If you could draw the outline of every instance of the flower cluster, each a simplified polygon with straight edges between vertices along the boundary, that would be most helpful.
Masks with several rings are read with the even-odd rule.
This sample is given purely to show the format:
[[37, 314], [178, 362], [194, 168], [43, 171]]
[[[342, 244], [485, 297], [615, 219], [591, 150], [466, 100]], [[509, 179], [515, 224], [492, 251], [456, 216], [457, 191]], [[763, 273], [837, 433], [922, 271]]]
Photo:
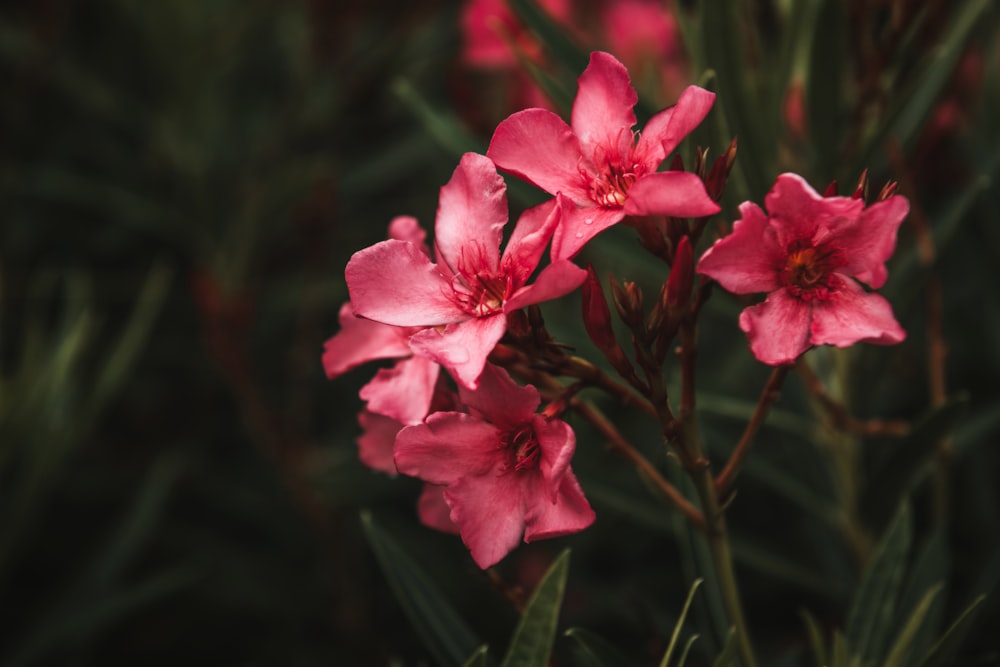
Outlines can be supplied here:
[[[561, 417], [579, 386], [566, 386], [548, 374], [544, 386], [519, 385], [511, 375], [532, 379], [532, 369], [574, 367], [538, 324], [537, 305], [584, 287], [584, 323], [591, 338], [610, 363], [640, 394], [653, 395], [648, 382], [660, 369], [643, 364], [643, 381], [616, 340], [596, 272], [576, 266], [573, 259], [599, 233], [626, 219], [672, 268], [657, 306], [646, 320], [637, 286], [616, 284], [616, 308], [639, 342], [650, 343], [660, 364], [681, 322], [692, 317], [695, 272], [736, 293], [769, 292], [766, 302], [745, 310], [739, 320], [756, 357], [767, 364], [788, 365], [814, 344], [897, 343], [905, 337], [884, 298], [864, 290], [858, 280], [876, 288], [886, 282], [885, 262], [893, 250], [896, 230], [907, 212], [907, 200], [895, 195], [867, 207], [857, 198], [818, 196], [798, 175], [782, 174], [766, 199], [767, 213], [747, 201], [731, 235], [718, 241], [696, 262], [695, 246], [708, 218], [721, 210], [717, 203], [735, 155], [735, 143], [710, 171], [703, 164], [689, 172], [676, 159], [667, 172], [659, 170], [678, 145], [710, 112], [715, 94], [695, 86], [686, 88], [675, 105], [652, 116], [641, 132], [635, 129], [637, 96], [624, 65], [609, 53], [595, 52], [581, 77], [569, 124], [549, 110], [534, 107], [513, 114], [498, 125], [485, 155], [466, 153], [440, 192], [432, 245], [415, 219], [401, 216], [391, 222], [388, 239], [353, 254], [344, 272], [351, 300], [340, 311], [340, 332], [327, 341], [322, 362], [331, 379], [369, 360], [394, 360], [360, 390], [367, 407], [358, 418], [364, 432], [359, 441], [361, 460], [375, 469], [417, 477], [426, 483], [417, 511], [425, 525], [460, 534], [477, 565], [493, 566], [519, 543], [581, 531], [595, 518], [570, 464], [576, 447], [575, 433]], [[553, 198], [523, 212], [508, 232], [506, 184], [498, 169], [538, 186]]]

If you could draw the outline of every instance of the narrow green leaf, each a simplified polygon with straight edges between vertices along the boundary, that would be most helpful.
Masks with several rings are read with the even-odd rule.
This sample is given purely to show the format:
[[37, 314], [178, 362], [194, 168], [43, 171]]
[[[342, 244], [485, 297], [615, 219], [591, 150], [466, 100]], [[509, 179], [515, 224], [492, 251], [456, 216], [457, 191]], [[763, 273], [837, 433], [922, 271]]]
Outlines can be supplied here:
[[569, 36], [565, 29], [561, 26], [533, 0], [509, 0], [509, 5], [534, 35], [543, 45], [554, 61], [575, 77], [582, 73], [588, 63], [588, 56]]
[[800, 614], [805, 622], [810, 645], [816, 661], [816, 667], [823, 667], [828, 664], [828, 656], [823, 637], [822, 632], [816, 619], [808, 610], [802, 609]]
[[444, 149], [454, 157], [458, 157], [467, 152], [485, 152], [483, 147], [453, 114], [436, 108], [406, 79], [400, 78], [393, 83], [392, 90], [423, 124], [427, 130]]
[[[901, 613], [897, 615], [897, 629], [899, 632], [906, 621], [901, 615], [916, 608], [927, 591], [937, 584], [948, 580], [950, 569], [950, 560], [947, 541], [943, 531], [937, 529], [924, 545], [911, 568], [901, 595], [898, 607]], [[915, 664], [916, 657], [924, 654], [940, 631], [943, 619], [945, 594], [943, 593], [934, 599], [914, 639], [911, 650], [903, 663], [908, 667]]]
[[831, 653], [830, 667], [851, 667], [852, 663], [850, 656], [850, 652], [848, 648], [848, 641], [844, 634], [838, 630], [834, 634]]
[[699, 586], [703, 583], [704, 579], [700, 578], [695, 580], [691, 586], [679, 617], [676, 623], [669, 643], [666, 651], [660, 663], [660, 667], [667, 667], [675, 647], [695, 594]]
[[738, 667], [737, 656], [737, 644], [736, 640], [735, 629], [732, 628], [726, 640], [722, 651], [712, 664], [712, 667]]
[[487, 667], [488, 663], [487, 659], [488, 655], [488, 645], [484, 644], [477, 649], [474, 654], [470, 656], [468, 660], [464, 663], [462, 667]]
[[820, 190], [831, 180], [837, 177], [836, 169], [839, 149], [841, 145], [846, 115], [844, 108], [845, 93], [844, 54], [848, 53], [847, 42], [847, 20], [843, 3], [838, 0], [825, 0], [820, 9], [813, 36], [806, 90], [808, 120], [807, 125], [814, 157], [813, 172]]
[[677, 667], [684, 667], [691, 648], [696, 640], [699, 638], [699, 634], [694, 634], [687, 641], [677, 664]]
[[481, 643], [423, 570], [410, 558], [402, 547], [374, 521], [370, 512], [364, 511], [361, 515], [361, 521], [366, 537], [385, 576], [403, 610], [437, 663], [441, 665], [462, 665]]
[[565, 632], [565, 636], [569, 637], [576, 641], [582, 655], [594, 667], [615, 667], [628, 665], [633, 663], [627, 658], [615, 647], [602, 637], [588, 630], [581, 628], [571, 628]]
[[545, 667], [548, 662], [554, 642], [559, 613], [568, 575], [570, 551], [565, 549], [556, 559], [538, 586], [525, 608], [501, 667]]
[[920, 664], [921, 667], [935, 667], [946, 663], [944, 662], [964, 639], [980, 609], [982, 604], [986, 600], [986, 595], [980, 595], [970, 604], [945, 632]]
[[904, 503], [883, 537], [863, 577], [853, 604], [848, 614], [847, 627], [847, 639], [852, 652], [863, 660], [878, 660], [882, 657], [891, 627], [900, 588], [905, 570], [912, 532], [910, 510]]
[[940, 582], [928, 590], [907, 621], [902, 630], [897, 637], [881, 667], [899, 667], [903, 661], [911, 647], [912, 643], [921, 627], [931, 605], [944, 585]]

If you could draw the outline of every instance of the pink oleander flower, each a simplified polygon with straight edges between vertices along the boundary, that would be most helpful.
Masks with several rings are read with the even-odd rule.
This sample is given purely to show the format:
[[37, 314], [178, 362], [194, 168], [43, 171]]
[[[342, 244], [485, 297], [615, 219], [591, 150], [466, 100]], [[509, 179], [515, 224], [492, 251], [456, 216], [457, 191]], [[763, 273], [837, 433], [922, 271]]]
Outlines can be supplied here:
[[740, 313], [739, 324], [748, 337], [753, 354], [764, 363], [774, 365], [789, 364], [812, 346], [825, 344], [846, 347], [858, 342], [895, 345], [906, 337], [885, 297], [864, 290], [859, 281], [875, 289], [885, 284], [888, 274], [884, 263], [894, 251], [897, 229], [909, 211], [908, 201], [899, 194], [866, 207], [861, 199], [837, 196], [821, 197], [798, 174], [781, 174], [765, 199], [767, 214], [750, 201], [740, 205], [741, 220], [736, 221], [731, 234], [717, 241], [699, 260], [696, 271], [717, 281], [728, 291], [738, 294], [768, 292], [767, 300]]
[[[569, 465], [575, 449], [575, 434], [566, 422], [535, 413], [541, 399], [534, 386], [518, 386], [503, 369], [489, 364], [484, 368], [477, 391], [459, 388], [460, 398], [470, 412], [433, 412], [423, 424], [405, 427], [396, 438], [395, 460], [398, 471], [444, 487], [443, 498], [450, 510], [449, 519], [456, 525], [475, 562], [484, 570], [498, 562], [519, 543], [565, 535], [585, 529], [595, 517]], [[440, 520], [440, 516], [422, 517], [429, 525]]]
[[[519, 65], [516, 49], [520, 49], [530, 59], [535, 60], [540, 57], [541, 47], [511, 9], [506, 0], [467, 0], [462, 8], [460, 23], [463, 41], [462, 58], [468, 65], [485, 68], [516, 69]], [[560, 23], [565, 23], [569, 20], [570, 0], [542, 0], [538, 4]]]
[[659, 0], [608, 0], [603, 3], [600, 20], [607, 49], [622, 61], [632, 73], [637, 82], [658, 84], [666, 99], [674, 99], [680, 94], [689, 78], [688, 65], [683, 48], [680, 29], [668, 4]]
[[567, 207], [551, 242], [553, 259], [571, 258], [595, 235], [629, 216], [664, 215], [679, 217], [703, 217], [720, 211], [697, 175], [678, 171], [657, 172], [658, 167], [683, 139], [706, 116], [714, 100], [714, 94], [696, 86], [687, 87], [676, 104], [652, 117], [641, 134], [631, 130], [637, 121], [633, 109], [638, 99], [625, 67], [609, 53], [595, 52], [578, 82], [578, 91], [571, 113], [571, 127], [551, 111], [535, 108], [517, 112], [498, 124], [487, 153], [500, 168], [526, 180], [554, 195], [561, 193], [574, 204]]
[[507, 312], [567, 294], [581, 284], [587, 273], [567, 260], [554, 261], [539, 272], [534, 284], [526, 284], [539, 262], [561, 213], [560, 201], [549, 202], [525, 211], [518, 221], [501, 256], [499, 248], [507, 216], [506, 188], [493, 163], [483, 155], [466, 153], [449, 181], [441, 190], [435, 228], [435, 263], [412, 241], [390, 239], [353, 254], [345, 273], [355, 315], [386, 324], [419, 329], [408, 338], [412, 352], [441, 364], [465, 387], [474, 389], [489, 354], [506, 330]]

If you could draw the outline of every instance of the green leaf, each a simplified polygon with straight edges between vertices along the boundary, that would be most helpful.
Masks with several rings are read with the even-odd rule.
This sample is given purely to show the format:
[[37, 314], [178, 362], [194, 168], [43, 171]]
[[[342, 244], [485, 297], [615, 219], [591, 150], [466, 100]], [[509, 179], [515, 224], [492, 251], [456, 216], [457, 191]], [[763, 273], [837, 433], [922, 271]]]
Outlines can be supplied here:
[[848, 614], [847, 629], [847, 640], [853, 654], [864, 660], [879, 660], [883, 655], [893, 619], [900, 587], [906, 567], [912, 532], [910, 511], [907, 504], [903, 504], [894, 520], [886, 532], [874, 555], [861, 582], [853, 604]]
[[805, 622], [810, 645], [816, 661], [816, 667], [823, 667], [828, 664], [827, 653], [820, 626], [814, 616], [807, 610], [803, 609], [800, 614]]
[[484, 644], [476, 650], [474, 654], [470, 656], [468, 660], [464, 663], [462, 667], [487, 667], [488, 663], [487, 659], [488, 655], [488, 645]]
[[736, 640], [735, 629], [732, 628], [727, 638], [722, 651], [712, 663], [713, 667], [740, 667], [737, 658], [737, 644]]
[[366, 537], [385, 576], [403, 610], [437, 663], [441, 665], [462, 665], [481, 643], [423, 570], [410, 558], [402, 547], [374, 521], [370, 512], [364, 511], [361, 515], [361, 521]]
[[393, 83], [392, 90], [423, 124], [426, 129], [447, 152], [456, 158], [467, 152], [485, 152], [479, 142], [469, 132], [454, 114], [436, 108], [406, 79], [400, 78]]
[[554, 642], [557, 623], [568, 574], [570, 551], [565, 549], [556, 559], [539, 584], [524, 610], [501, 667], [545, 667], [548, 662]]
[[[947, 540], [942, 530], [936, 530], [924, 545], [910, 570], [905, 586], [901, 595], [898, 607], [902, 613], [917, 608], [926, 592], [939, 583], [947, 581], [950, 569], [950, 561]], [[916, 657], [924, 654], [935, 636], [939, 633], [944, 609], [944, 595], [939, 595], [934, 599], [915, 637], [907, 659], [901, 664], [914, 665]], [[899, 613], [897, 627], [900, 631], [905, 620]]]
[[576, 641], [581, 653], [592, 667], [615, 667], [628, 665], [633, 663], [627, 658], [615, 647], [602, 637], [588, 630], [581, 628], [571, 628], [565, 632], [565, 636], [569, 637]]
[[899, 667], [903, 661], [911, 647], [912, 643], [917, 636], [934, 600], [944, 585], [939, 583], [927, 591], [913, 612], [896, 639], [881, 667]]
[[845, 119], [844, 65], [847, 49], [847, 18], [844, 12], [844, 4], [838, 0], [825, 0], [820, 10], [813, 36], [808, 77], [806, 84], [806, 95], [810, 144], [814, 152], [813, 173], [821, 191], [827, 182], [837, 177], [836, 167], [843, 134]]
[[701, 578], [695, 580], [691, 586], [679, 617], [676, 623], [669, 643], [665, 653], [660, 663], [660, 667], [667, 667], [668, 664], [674, 650], [682, 628], [697, 590], [704, 580]]
[[835, 631], [833, 639], [831, 654], [830, 667], [852, 667], [856, 660], [851, 660], [848, 645], [848, 641], [844, 634], [839, 631]]
[[575, 78], [587, 67], [588, 59], [586, 52], [573, 42], [564, 28], [554, 21], [549, 14], [545, 11], [533, 0], [509, 0], [510, 7], [543, 45], [554, 61]]
[[980, 595], [966, 608], [955, 622], [949, 627], [920, 664], [920, 667], [935, 667], [943, 664], [957, 646], [963, 641], [982, 605], [986, 598], [986, 595]]

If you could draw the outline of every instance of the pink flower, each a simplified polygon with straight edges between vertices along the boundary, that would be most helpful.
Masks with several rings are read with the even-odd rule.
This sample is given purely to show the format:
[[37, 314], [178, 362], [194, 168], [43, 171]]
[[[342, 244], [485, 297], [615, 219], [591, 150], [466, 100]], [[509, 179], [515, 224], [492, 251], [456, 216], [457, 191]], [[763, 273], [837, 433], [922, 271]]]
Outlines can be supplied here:
[[493, 163], [487, 157], [467, 152], [441, 192], [435, 228], [435, 264], [413, 241], [391, 239], [355, 253], [345, 271], [355, 315], [386, 324], [419, 329], [408, 338], [411, 350], [446, 367], [460, 384], [474, 389], [487, 357], [506, 330], [506, 314], [526, 306], [561, 296], [577, 288], [587, 274], [567, 260], [555, 261], [542, 270], [532, 285], [526, 283], [537, 266], [560, 215], [560, 202], [549, 202], [525, 211], [515, 226], [502, 256], [499, 249], [507, 215], [506, 188]]
[[[462, 58], [469, 65], [486, 68], [513, 69], [518, 67], [516, 48], [522, 50], [532, 61], [540, 57], [541, 47], [509, 7], [506, 0], [468, 0], [461, 10], [461, 29], [463, 40]], [[570, 0], [543, 0], [538, 4], [561, 24], [569, 19]]]
[[[535, 413], [541, 399], [533, 386], [518, 386], [502, 368], [486, 365], [477, 391], [460, 388], [460, 397], [471, 413], [435, 412], [423, 424], [405, 427], [396, 438], [395, 459], [398, 471], [444, 487], [443, 496], [450, 510], [450, 520], [456, 525], [475, 562], [484, 569], [498, 562], [523, 539], [527, 542], [581, 531], [593, 522], [594, 514], [569, 466], [575, 449], [575, 434], [565, 422]], [[426, 524], [438, 520], [430, 516], [424, 518]]]
[[894, 344], [903, 341], [906, 334], [895, 319], [890, 305], [882, 296], [865, 291], [858, 280], [878, 289], [887, 281], [885, 262], [894, 250], [897, 230], [909, 209], [908, 200], [898, 195], [866, 207], [860, 199], [836, 196], [821, 197], [798, 174], [781, 174], [765, 200], [767, 214], [750, 201], [740, 205], [741, 219], [735, 223], [732, 234], [716, 242], [700, 259], [696, 271], [717, 280], [725, 289], [738, 294], [769, 292], [765, 302], [743, 310], [738, 323], [748, 337], [752, 352], [762, 362], [772, 365], [789, 364], [812, 346], [825, 344], [846, 347], [860, 341], [881, 344]]
[[572, 112], [571, 127], [551, 111], [535, 108], [517, 112], [498, 124], [487, 153], [499, 167], [553, 194], [561, 193], [575, 204], [567, 207], [553, 238], [552, 257], [559, 259], [573, 257], [592, 237], [629, 215], [666, 215], [678, 217], [703, 217], [720, 211], [718, 205], [707, 195], [703, 183], [695, 174], [676, 171], [656, 172], [657, 168], [682, 140], [708, 114], [715, 94], [695, 86], [687, 87], [676, 105], [654, 115], [638, 138], [631, 128], [637, 123], [633, 108], [638, 98], [624, 66], [610, 54], [595, 51], [581, 77]]

